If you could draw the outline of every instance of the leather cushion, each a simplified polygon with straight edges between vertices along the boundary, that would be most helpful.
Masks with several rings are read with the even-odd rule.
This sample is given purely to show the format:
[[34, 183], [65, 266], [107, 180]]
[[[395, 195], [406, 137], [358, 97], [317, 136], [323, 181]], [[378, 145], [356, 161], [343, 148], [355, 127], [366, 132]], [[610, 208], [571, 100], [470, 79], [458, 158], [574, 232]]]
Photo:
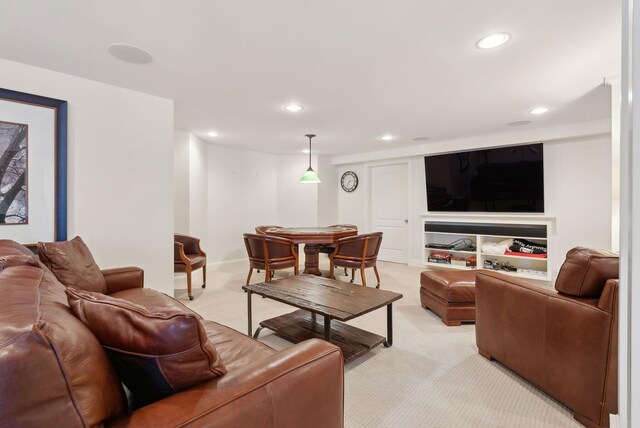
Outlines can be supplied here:
[[154, 290], [142, 288], [133, 288], [112, 293], [110, 296], [130, 302], [141, 306], [151, 312], [156, 312], [161, 311], [164, 309], [175, 309], [173, 310], [189, 313], [202, 320], [201, 316], [187, 307], [179, 301], [163, 293]]
[[213, 321], [205, 320], [202, 322], [209, 340], [214, 343], [216, 349], [222, 358], [229, 373], [241, 369], [254, 362], [268, 357], [276, 353], [274, 349], [233, 329]]
[[4, 256], [13, 255], [33, 255], [33, 253], [26, 247], [12, 240], [6, 239], [0, 239], [0, 255]]
[[4, 270], [5, 268], [28, 265], [28, 266], [39, 267], [39, 262], [38, 258], [34, 255], [8, 255], [0, 257], [0, 271]]
[[91, 329], [106, 350], [123, 382], [132, 393], [135, 407], [141, 407], [180, 391], [225, 374], [226, 369], [214, 345], [208, 340], [206, 332], [199, 318], [192, 313], [174, 307], [147, 309], [140, 305], [121, 299], [97, 293], [67, 289], [67, 294], [70, 306], [74, 314]]
[[559, 272], [555, 285], [556, 291], [569, 295], [577, 297], [599, 297], [607, 280], [619, 278], [619, 259], [618, 255], [609, 251], [577, 247], [570, 250], [567, 254], [566, 259]]
[[476, 287], [475, 287], [476, 271], [433, 271], [425, 271], [421, 273], [421, 287], [424, 288], [447, 302], [456, 303], [468, 303], [475, 302]]
[[[0, 426], [35, 426], [97, 427], [126, 413], [126, 400], [120, 381], [103, 348], [91, 331], [72, 314], [68, 306], [65, 289], [47, 269], [26, 265], [5, 268], [0, 274], [0, 289], [2, 293], [0, 300]], [[0, 245], [0, 254], [4, 255], [4, 246]]]
[[106, 293], [107, 289], [106, 282], [100, 270], [87, 246], [80, 237], [76, 237], [70, 241], [52, 242], [38, 242], [38, 254], [41, 260], [51, 271], [61, 283], [68, 287], [84, 290], [102, 293]]

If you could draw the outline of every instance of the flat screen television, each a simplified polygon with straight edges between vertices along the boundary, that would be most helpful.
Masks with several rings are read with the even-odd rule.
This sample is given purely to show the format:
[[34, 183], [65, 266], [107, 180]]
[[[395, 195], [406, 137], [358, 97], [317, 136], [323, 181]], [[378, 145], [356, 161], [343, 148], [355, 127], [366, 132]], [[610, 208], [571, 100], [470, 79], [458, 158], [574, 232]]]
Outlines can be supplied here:
[[425, 156], [425, 168], [428, 212], [467, 212], [544, 213], [544, 186], [543, 143], [531, 144], [462, 152], [439, 155]]

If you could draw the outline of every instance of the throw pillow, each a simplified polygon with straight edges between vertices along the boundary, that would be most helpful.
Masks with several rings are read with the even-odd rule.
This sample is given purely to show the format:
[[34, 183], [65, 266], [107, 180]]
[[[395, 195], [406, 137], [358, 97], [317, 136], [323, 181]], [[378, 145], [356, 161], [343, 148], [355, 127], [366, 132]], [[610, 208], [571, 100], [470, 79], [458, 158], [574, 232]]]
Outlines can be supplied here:
[[68, 287], [97, 292], [106, 293], [107, 289], [106, 282], [90, 251], [84, 242], [80, 237], [76, 237], [70, 241], [50, 242], [38, 242], [38, 254], [40, 259], [62, 284]]
[[76, 290], [67, 288], [66, 292], [72, 312], [93, 332], [106, 350], [121, 380], [132, 393], [135, 408], [149, 404], [172, 394], [225, 374], [226, 370], [213, 344], [209, 341], [204, 328], [198, 317], [191, 313], [174, 308], [161, 308], [151, 311], [137, 304], [98, 293]]

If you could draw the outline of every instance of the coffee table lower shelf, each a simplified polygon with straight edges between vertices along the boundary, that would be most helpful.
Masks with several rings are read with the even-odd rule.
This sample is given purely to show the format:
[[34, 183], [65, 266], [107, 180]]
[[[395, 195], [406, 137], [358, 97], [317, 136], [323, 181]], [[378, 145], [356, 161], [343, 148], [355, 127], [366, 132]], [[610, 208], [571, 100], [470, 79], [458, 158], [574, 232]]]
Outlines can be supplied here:
[[[308, 339], [315, 338], [324, 339], [324, 323], [323, 316], [313, 317], [309, 311], [300, 309], [288, 314], [269, 319], [261, 322], [259, 326], [273, 331], [276, 335], [294, 343], [298, 343]], [[375, 347], [385, 342], [385, 338], [381, 336], [358, 328], [336, 320], [331, 320], [331, 343], [341, 348], [346, 363], [359, 357]]]

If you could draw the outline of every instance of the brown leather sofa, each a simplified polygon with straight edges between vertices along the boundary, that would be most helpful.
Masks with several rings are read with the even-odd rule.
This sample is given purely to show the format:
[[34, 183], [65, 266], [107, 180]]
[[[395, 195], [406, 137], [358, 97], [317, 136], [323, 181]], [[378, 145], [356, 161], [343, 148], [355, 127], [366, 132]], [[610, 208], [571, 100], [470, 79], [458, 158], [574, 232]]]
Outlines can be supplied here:
[[609, 427], [609, 414], [617, 412], [618, 386], [618, 256], [611, 252], [578, 247], [569, 251], [555, 283], [555, 290], [492, 271], [478, 271], [476, 278], [476, 339], [479, 353], [490, 360], [494, 359], [511, 369], [571, 409], [577, 421], [588, 427]]
[[[310, 340], [281, 351], [277, 351], [234, 330], [212, 321], [202, 321], [209, 339], [213, 342], [227, 369], [227, 374], [128, 413], [125, 392], [103, 348], [89, 329], [71, 314], [64, 287], [47, 268], [24, 247], [12, 241], [0, 240], [0, 383], [0, 426], [38, 427], [51, 425], [69, 427], [95, 427], [99, 426], [140, 427], [206, 426], [211, 427], [343, 427], [343, 360], [340, 350], [335, 346], [320, 340]], [[108, 294], [146, 307], [181, 306], [179, 302], [163, 294], [143, 287], [143, 271], [137, 268], [103, 270]]]

